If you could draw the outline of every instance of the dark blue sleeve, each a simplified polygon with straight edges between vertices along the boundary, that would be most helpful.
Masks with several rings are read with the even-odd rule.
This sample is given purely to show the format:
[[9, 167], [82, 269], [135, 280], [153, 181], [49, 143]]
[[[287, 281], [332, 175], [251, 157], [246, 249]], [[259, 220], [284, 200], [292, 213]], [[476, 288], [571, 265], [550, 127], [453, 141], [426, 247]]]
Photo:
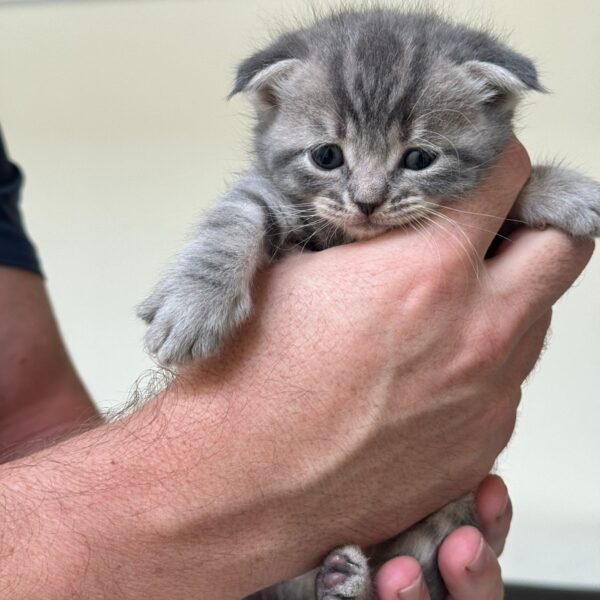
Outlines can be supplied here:
[[16, 165], [11, 165], [12, 169], [10, 175], [0, 181], [0, 264], [25, 269], [41, 275], [42, 272], [35, 248], [29, 239], [24, 227], [19, 207], [20, 190], [23, 184], [23, 175]]

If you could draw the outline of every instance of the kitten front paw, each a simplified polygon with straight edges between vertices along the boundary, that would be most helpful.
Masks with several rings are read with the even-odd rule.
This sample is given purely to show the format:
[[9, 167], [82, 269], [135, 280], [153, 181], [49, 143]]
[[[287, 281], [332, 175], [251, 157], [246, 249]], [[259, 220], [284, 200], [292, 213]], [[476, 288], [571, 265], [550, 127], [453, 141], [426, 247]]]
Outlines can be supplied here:
[[597, 188], [597, 198], [595, 203], [591, 202], [582, 206], [580, 214], [576, 221], [576, 227], [572, 233], [583, 237], [598, 238], [600, 237], [600, 184]]
[[199, 358], [206, 358], [216, 354], [224, 338], [247, 318], [251, 310], [251, 300], [249, 292], [239, 290], [234, 293], [227, 289], [206, 288], [201, 282], [187, 280], [168, 287], [170, 291], [159, 288], [138, 307], [137, 314], [149, 324], [144, 340], [146, 349], [155, 356], [159, 363], [166, 366], [178, 366]]
[[528, 224], [537, 227], [554, 226], [574, 236], [591, 238], [600, 237], [600, 183], [577, 172], [560, 166], [543, 165], [534, 167], [529, 180], [514, 208], [514, 216]]
[[548, 224], [563, 229], [572, 235], [579, 237], [595, 238], [600, 237], [600, 184], [588, 178], [581, 176], [575, 180], [573, 177], [572, 185], [567, 192], [563, 192], [563, 210], [557, 214], [548, 219]]
[[327, 556], [316, 578], [316, 600], [338, 600], [342, 599], [353, 600], [373, 600], [375, 596], [372, 585], [371, 576], [366, 557], [359, 547], [349, 545], [335, 550]]

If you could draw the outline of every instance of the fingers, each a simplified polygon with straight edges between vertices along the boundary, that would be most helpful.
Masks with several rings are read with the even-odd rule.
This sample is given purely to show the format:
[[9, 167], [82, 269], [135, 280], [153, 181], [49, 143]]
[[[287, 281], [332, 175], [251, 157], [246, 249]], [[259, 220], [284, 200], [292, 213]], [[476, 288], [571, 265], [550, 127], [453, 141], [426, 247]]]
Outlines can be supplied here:
[[486, 177], [472, 195], [467, 199], [457, 202], [448, 203], [442, 212], [459, 226], [472, 244], [480, 259], [483, 259], [487, 251], [525, 184], [531, 172], [531, 165], [526, 151], [517, 139], [513, 137], [495, 165], [490, 170]]
[[[500, 567], [493, 549], [485, 541], [481, 533], [473, 527], [462, 527], [448, 536], [440, 548], [438, 556], [439, 568], [449, 593], [449, 600], [501, 600], [503, 596], [503, 587]], [[381, 567], [375, 578], [379, 600], [430, 600], [418, 561], [409, 557], [399, 557], [389, 561]]]
[[448, 536], [440, 548], [438, 556], [439, 567], [451, 600], [501, 600], [503, 596], [503, 588], [500, 565], [493, 550], [485, 541], [481, 533], [475, 527], [461, 527]]
[[430, 596], [426, 587], [419, 563], [412, 557], [403, 556], [392, 559], [382, 566], [377, 573], [375, 582], [379, 600], [430, 600]]
[[483, 534], [473, 527], [462, 527], [448, 536], [440, 548], [438, 555], [438, 564], [449, 593], [450, 600], [491, 600], [503, 598], [503, 587], [500, 568], [497, 558], [503, 549], [512, 516], [512, 507], [506, 486], [500, 477], [491, 474], [480, 485], [476, 495], [476, 507]]
[[495, 475], [490, 475], [479, 486], [476, 496], [476, 507], [483, 535], [486, 541], [498, 557], [502, 553], [509, 530], [512, 517], [512, 504], [506, 486], [501, 478]]
[[487, 270], [493, 284], [494, 292], [502, 296], [510, 307], [513, 316], [523, 332], [558, 300], [574, 282], [588, 262], [594, 249], [594, 244], [592, 240], [573, 237], [554, 229], [539, 231], [522, 229], [512, 234], [510, 242], [504, 242], [502, 252], [487, 262]]
[[[440, 548], [438, 555], [438, 564], [449, 593], [449, 600], [500, 600], [503, 596], [503, 587], [500, 568], [497, 558], [503, 550], [512, 517], [512, 506], [506, 486], [500, 476], [490, 475], [479, 486], [476, 496], [476, 507], [481, 526], [482, 533], [472, 527], [462, 527], [448, 536]], [[419, 563], [414, 558], [403, 556], [391, 560], [382, 566], [375, 577], [379, 600], [429, 600], [430, 597], [425, 584]]]

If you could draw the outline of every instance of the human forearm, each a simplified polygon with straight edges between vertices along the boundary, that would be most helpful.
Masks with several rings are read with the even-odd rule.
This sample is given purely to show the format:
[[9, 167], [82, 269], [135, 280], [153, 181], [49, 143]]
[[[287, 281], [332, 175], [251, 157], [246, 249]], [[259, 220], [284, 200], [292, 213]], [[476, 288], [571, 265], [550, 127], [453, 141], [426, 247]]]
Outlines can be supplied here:
[[77, 375], [64, 349], [47, 297], [42, 277], [18, 268], [0, 266], [0, 315], [4, 315], [0, 322], [0, 364], [4, 365], [0, 373], [0, 387], [2, 399], [0, 403], [0, 452], [19, 452], [34, 440], [57, 436], [96, 417], [97, 413]]
[[[204, 574], [211, 552], [196, 536], [211, 512], [203, 511], [198, 515], [194, 502], [187, 503], [186, 498], [204, 493], [188, 481], [187, 465], [176, 462], [170, 450], [176, 446], [175, 456], [181, 456], [177, 427], [183, 425], [173, 410], [163, 414], [159, 401], [152, 401], [142, 411], [117, 423], [109, 424], [2, 467], [3, 521], [3, 546], [14, 550], [0, 562], [0, 580], [8, 584], [1, 597], [15, 599], [35, 597], [42, 585], [47, 600], [77, 597], [143, 598], [187, 597], [185, 590], [170, 595], [167, 580], [161, 588], [163, 569], [166, 580], [177, 576], [189, 558], [185, 555], [190, 539], [194, 537], [194, 549], [201, 552], [190, 567]], [[145, 590], [144, 583], [150, 580], [152, 589]], [[228, 507], [226, 496], [220, 506]], [[173, 586], [176, 591], [181, 585], [180, 581]], [[201, 447], [193, 449], [201, 454]]]
[[[111, 598], [187, 598], [193, 594], [203, 598], [236, 598], [277, 580], [307, 570], [327, 549], [341, 542], [352, 523], [344, 514], [348, 509], [339, 479], [327, 490], [327, 470], [346, 457], [331, 433], [330, 444], [314, 440], [314, 452], [328, 451], [329, 464], [289, 441], [287, 435], [273, 435], [276, 426], [284, 428], [288, 435], [304, 436], [304, 443], [320, 435], [317, 420], [325, 416], [319, 409], [302, 421], [302, 428], [282, 414], [281, 406], [263, 404], [272, 400], [250, 389], [246, 397], [231, 399], [208, 390], [203, 398], [197, 388], [192, 398], [185, 390], [172, 388], [165, 397], [153, 399], [138, 413], [16, 462], [2, 470], [5, 512], [12, 525], [5, 529], [4, 543], [14, 548], [14, 553], [2, 561], [0, 580], [13, 582], [8, 597], [15, 600], [33, 597], [45, 572], [44, 598], [63, 600], [72, 587], [89, 599], [107, 589]], [[409, 493], [402, 508], [406, 526], [424, 514], [414, 510]], [[372, 532], [356, 531], [353, 535], [368, 544]], [[160, 582], [155, 581], [157, 568], [161, 570]], [[143, 588], [150, 580], [152, 589]], [[255, 402], [263, 403], [257, 412]]]
[[[98, 429], [2, 468], [3, 500], [5, 520], [3, 546], [14, 550], [0, 562], [0, 579], [12, 585], [2, 596], [14, 600], [33, 597], [43, 582], [45, 600], [70, 598], [74, 589], [84, 598], [94, 598], [102, 592], [113, 598], [238, 598], [261, 586], [308, 568], [336, 539], [342, 524], [333, 525], [330, 512], [324, 511], [312, 498], [324, 496], [307, 493], [309, 483], [302, 472], [285, 474], [292, 465], [292, 453], [274, 443], [265, 446], [263, 442], [271, 437], [271, 423], [248, 423], [243, 401], [222, 405], [223, 398], [190, 398], [178, 394], [151, 401], [143, 410], [122, 421]], [[245, 468], [241, 468], [239, 452], [243, 452]]]

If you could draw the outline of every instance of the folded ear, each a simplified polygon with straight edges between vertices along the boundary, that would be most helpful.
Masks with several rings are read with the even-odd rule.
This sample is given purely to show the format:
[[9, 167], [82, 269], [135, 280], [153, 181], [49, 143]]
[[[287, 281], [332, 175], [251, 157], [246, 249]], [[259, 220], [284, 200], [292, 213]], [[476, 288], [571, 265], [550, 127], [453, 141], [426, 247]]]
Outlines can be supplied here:
[[509, 61], [502, 61], [509, 63], [503, 65], [499, 63], [476, 60], [466, 61], [462, 66], [466, 71], [469, 78], [476, 88], [477, 94], [482, 102], [499, 108], [508, 109], [514, 108], [520, 98], [525, 92], [533, 90], [541, 92], [545, 91], [539, 82], [536, 70], [532, 62], [528, 59], [514, 53]]
[[281, 85], [300, 64], [307, 53], [306, 44], [294, 33], [281, 35], [270, 47], [256, 53], [245, 60], [239, 65], [233, 89], [229, 95], [229, 98], [241, 92], [250, 92], [253, 101], [257, 104], [257, 108], [272, 108], [278, 106]]

